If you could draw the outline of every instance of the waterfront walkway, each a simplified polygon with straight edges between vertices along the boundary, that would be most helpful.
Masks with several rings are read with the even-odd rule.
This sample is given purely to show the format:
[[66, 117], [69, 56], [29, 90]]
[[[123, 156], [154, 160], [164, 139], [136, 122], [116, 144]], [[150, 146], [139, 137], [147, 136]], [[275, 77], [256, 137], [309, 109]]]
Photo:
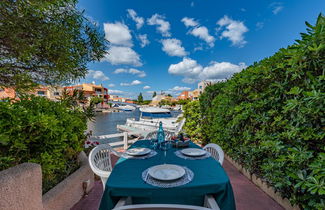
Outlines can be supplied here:
[[[226, 160], [224, 160], [223, 166], [230, 179], [233, 188], [237, 210], [283, 210], [283, 208], [271, 198], [249, 180], [243, 175], [233, 166]], [[71, 210], [97, 210], [100, 202], [103, 191], [102, 185], [100, 181], [96, 181], [94, 187], [88, 196], [79, 201]], [[113, 160], [113, 164], [115, 164], [118, 158], [114, 156]]]

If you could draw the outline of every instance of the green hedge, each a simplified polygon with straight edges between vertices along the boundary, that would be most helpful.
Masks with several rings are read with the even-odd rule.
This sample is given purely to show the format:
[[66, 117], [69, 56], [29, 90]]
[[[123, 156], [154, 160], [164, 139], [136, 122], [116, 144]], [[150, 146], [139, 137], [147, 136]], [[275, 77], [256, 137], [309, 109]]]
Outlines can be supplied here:
[[0, 102], [0, 171], [13, 166], [25, 162], [32, 162], [41, 164], [43, 177], [43, 192], [45, 192], [55, 185], [78, 167], [76, 160], [79, 152], [82, 151], [85, 137], [84, 132], [87, 128], [86, 121], [86, 117], [83, 111], [76, 109], [72, 109], [64, 102], [54, 102], [42, 97], [29, 96], [16, 102], [4, 101]]
[[285, 197], [290, 199], [292, 204], [296, 204], [305, 209], [325, 209], [325, 90], [325, 17], [320, 15], [315, 26], [307, 23], [307, 33], [301, 33], [301, 40], [297, 40], [295, 44], [285, 49], [281, 49], [274, 55], [250, 66], [241, 72], [236, 74], [229, 80], [208, 87], [200, 98], [201, 122], [202, 135], [204, 143], [214, 142], [220, 145], [228, 155], [238, 161], [251, 171], [259, 176], [270, 184]]
[[199, 109], [200, 111], [200, 105], [199, 101], [193, 101], [188, 103], [184, 105], [183, 104], [184, 116], [186, 119], [183, 129], [187, 135], [188, 134], [190, 136], [192, 141], [198, 142], [202, 139], [202, 135], [201, 126], [197, 126], [200, 124], [200, 114]]

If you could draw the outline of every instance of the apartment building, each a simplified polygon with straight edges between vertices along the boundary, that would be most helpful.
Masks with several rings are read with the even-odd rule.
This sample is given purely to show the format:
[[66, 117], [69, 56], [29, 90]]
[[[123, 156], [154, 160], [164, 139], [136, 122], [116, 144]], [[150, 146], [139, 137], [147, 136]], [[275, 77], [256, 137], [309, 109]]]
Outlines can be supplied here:
[[15, 99], [16, 97], [16, 91], [12, 88], [1, 88], [0, 86], [0, 100], [3, 100], [8, 98], [11, 99]]
[[38, 86], [40, 87], [36, 88], [32, 91], [29, 93], [31, 94], [48, 98], [49, 99], [55, 101], [59, 100], [61, 98], [62, 94], [64, 88], [60, 86]]
[[76, 85], [72, 86], [64, 87], [67, 91], [70, 91], [79, 90], [84, 92], [84, 95], [89, 102], [91, 98], [96, 96], [104, 99], [104, 102], [107, 102], [109, 98], [108, 91], [108, 89], [104, 87], [102, 86], [104, 85], [97, 85], [93, 83], [82, 83], [84, 84]]

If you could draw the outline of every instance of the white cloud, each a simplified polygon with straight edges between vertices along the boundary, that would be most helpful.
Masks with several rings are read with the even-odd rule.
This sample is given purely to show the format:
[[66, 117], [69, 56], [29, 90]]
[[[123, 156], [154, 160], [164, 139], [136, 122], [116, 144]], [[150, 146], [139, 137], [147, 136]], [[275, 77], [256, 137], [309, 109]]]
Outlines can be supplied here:
[[214, 46], [215, 38], [209, 34], [207, 27], [203, 26], [199, 26], [199, 22], [194, 20], [193, 18], [184, 17], [181, 21], [183, 22], [186, 27], [192, 27], [192, 28], [188, 33], [203, 40], [211, 47], [213, 47]]
[[[244, 39], [244, 32], [245, 34], [248, 30], [248, 29], [244, 24], [242, 21], [237, 21], [232, 19], [225, 15], [224, 17], [220, 19], [217, 23], [221, 28], [224, 27], [226, 28], [221, 34], [220, 38], [228, 38], [232, 43], [232, 45], [240, 47], [242, 47], [247, 43]], [[220, 30], [220, 28], [217, 28], [217, 30]]]
[[120, 22], [115, 22], [117, 23], [104, 23], [105, 38], [112, 44], [114, 45], [118, 45], [130, 47], [133, 45], [132, 42], [132, 37], [129, 28], [124, 24]]
[[176, 64], [171, 64], [169, 67], [168, 72], [171, 74], [175, 75], [179, 75], [189, 77], [194, 77], [198, 75], [202, 70], [202, 66], [197, 63], [198, 62], [194, 60], [189, 58], [182, 58], [184, 59], [180, 62]]
[[115, 87], [115, 84], [109, 84], [108, 87]]
[[122, 73], [126, 73], [129, 71], [127, 69], [119, 68], [117, 69], [112, 73], [117, 74]]
[[109, 80], [109, 76], [108, 78], [102, 71], [90, 70], [89, 69], [87, 76], [88, 78], [93, 79], [104, 81]]
[[198, 25], [199, 23], [192, 18], [184, 17], [181, 21], [183, 22], [186, 27], [193, 27]]
[[192, 89], [188, 87], [184, 87], [176, 86], [168, 90], [173, 91], [186, 91]]
[[188, 87], [175, 86], [175, 87], [169, 89], [163, 92], [166, 94], [170, 94], [176, 96], [174, 95], [178, 95], [183, 91], [188, 91], [192, 89]]
[[182, 79], [182, 82], [189, 84], [193, 84], [199, 80], [195, 78], [190, 78], [186, 77]]
[[218, 62], [212, 61], [207, 67], [203, 67], [194, 60], [189, 58], [185, 58], [180, 63], [170, 65], [168, 71], [170, 74], [179, 75], [184, 77], [182, 81], [190, 84], [194, 83], [200, 80], [209, 80], [218, 81], [226, 79], [230, 77], [235, 73], [239, 72], [247, 67], [245, 63], [233, 64], [229, 62]]
[[198, 46], [194, 48], [193, 51], [196, 52], [194, 51], [199, 51], [203, 50], [203, 46]]
[[106, 61], [110, 62], [113, 65], [119, 65], [123, 64], [125, 65], [142, 66], [142, 61], [141, 63], [140, 57], [134, 50], [129, 47], [112, 46], [108, 51], [108, 52], [103, 60]]
[[150, 89], [152, 87], [148, 86], [144, 86], [143, 89]]
[[259, 30], [263, 28], [264, 26], [264, 22], [257, 22], [256, 25], [256, 30]]
[[113, 73], [115, 74], [126, 73], [127, 73], [131, 74], [136, 75], [139, 77], [145, 77], [146, 75], [147, 74], [143, 71], [138, 70], [133, 68], [127, 69], [121, 68], [116, 69]]
[[129, 28], [124, 24], [120, 22], [115, 22], [117, 23], [104, 23], [105, 38], [111, 43], [111, 47], [109, 48], [108, 52], [102, 60], [110, 62], [113, 65], [125, 65], [142, 66], [142, 61], [141, 63], [140, 57], [131, 47], [133, 46], [131, 33], [130, 32]]
[[108, 89], [108, 93], [111, 94], [124, 94], [125, 92], [120, 90], [116, 90]]
[[130, 83], [120, 83], [120, 86], [130, 86], [142, 84], [142, 82], [138, 80], [135, 80]]
[[141, 78], [146, 76], [146, 73], [143, 71], [138, 70], [133, 68], [130, 68], [129, 71], [130, 74], [137, 75], [138, 77], [142, 77]]
[[144, 22], [144, 18], [137, 16], [137, 13], [132, 9], [127, 9], [128, 14], [131, 18], [132, 20], [136, 22], [136, 26], [138, 30], [139, 29], [143, 26]]
[[151, 18], [147, 19], [148, 26], [149, 25], [157, 25], [157, 31], [159, 31], [162, 35], [162, 36], [166, 37], [170, 37], [171, 35], [170, 31], [169, 33], [170, 27], [170, 23], [167, 21], [165, 21], [165, 17], [161, 15], [157, 14], [154, 14]]
[[275, 15], [276, 15], [281, 11], [284, 9], [283, 3], [281, 2], [274, 2], [272, 3], [271, 3], [269, 7], [272, 9], [272, 13]]
[[214, 61], [209, 64], [211, 65], [206, 66], [199, 75], [199, 79], [203, 80], [214, 79], [220, 80], [229, 78], [230, 77], [235, 73], [239, 72], [247, 67], [245, 64], [246, 63], [239, 63], [238, 65], [230, 63], [231, 62], [216, 62]]
[[207, 44], [211, 47], [215, 46], [214, 45], [215, 38], [213, 36], [209, 35], [208, 29], [204, 26], [199, 26], [201, 27], [196, 27], [192, 30], [189, 33], [193, 35], [194, 36], [198, 37], [206, 42], [207, 42]]
[[180, 40], [173, 38], [171, 39], [166, 39], [161, 41], [163, 46], [162, 49], [165, 52], [170, 56], [185, 56], [187, 53], [184, 48], [183, 46], [182, 48], [182, 42]]
[[150, 42], [147, 37], [147, 34], [140, 34], [138, 37], [138, 38], [140, 41], [140, 45], [142, 48], [149, 44], [150, 44]]

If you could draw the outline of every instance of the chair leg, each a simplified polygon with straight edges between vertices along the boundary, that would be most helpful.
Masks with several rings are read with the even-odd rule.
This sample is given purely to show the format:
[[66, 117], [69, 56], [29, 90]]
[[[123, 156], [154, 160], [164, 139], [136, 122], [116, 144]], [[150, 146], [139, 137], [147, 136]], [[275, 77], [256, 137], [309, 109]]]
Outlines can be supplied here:
[[105, 190], [105, 186], [108, 178], [104, 177], [101, 177], [101, 179], [103, 187], [103, 192]]
[[216, 210], [220, 210], [220, 209], [217, 203], [212, 195], [206, 195], [204, 201], [204, 207], [205, 207]]
[[132, 203], [132, 198], [130, 197], [122, 197], [115, 206], [114, 209], [120, 207], [128, 205], [131, 205]]

